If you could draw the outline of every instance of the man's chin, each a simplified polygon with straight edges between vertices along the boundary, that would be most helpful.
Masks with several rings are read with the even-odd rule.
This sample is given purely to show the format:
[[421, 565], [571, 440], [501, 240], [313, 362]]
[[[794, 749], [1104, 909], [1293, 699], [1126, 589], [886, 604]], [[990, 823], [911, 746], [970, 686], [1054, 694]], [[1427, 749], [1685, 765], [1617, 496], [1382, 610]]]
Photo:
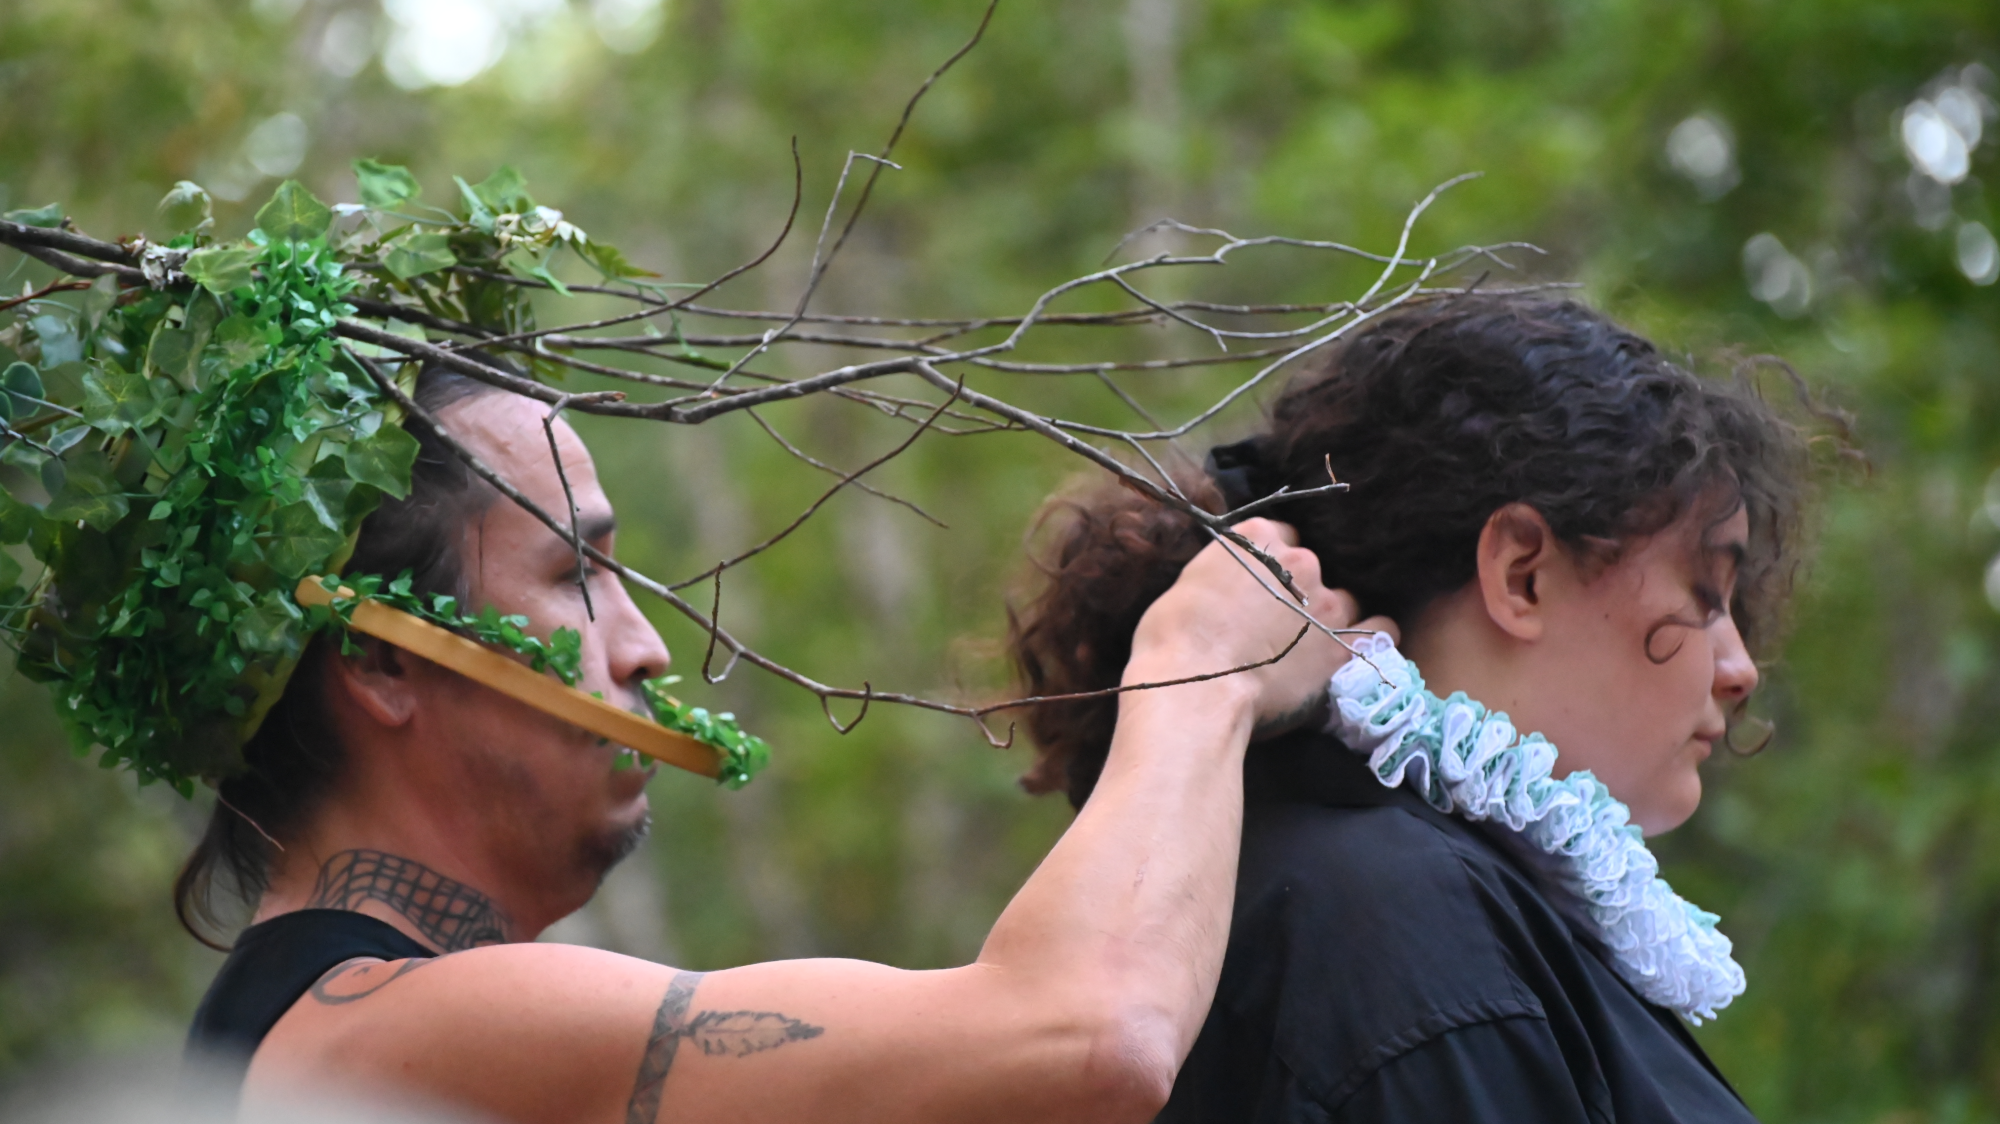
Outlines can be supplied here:
[[631, 854], [649, 835], [651, 819], [643, 794], [637, 803], [637, 816], [611, 826], [584, 844], [581, 864], [600, 881], [612, 868]]

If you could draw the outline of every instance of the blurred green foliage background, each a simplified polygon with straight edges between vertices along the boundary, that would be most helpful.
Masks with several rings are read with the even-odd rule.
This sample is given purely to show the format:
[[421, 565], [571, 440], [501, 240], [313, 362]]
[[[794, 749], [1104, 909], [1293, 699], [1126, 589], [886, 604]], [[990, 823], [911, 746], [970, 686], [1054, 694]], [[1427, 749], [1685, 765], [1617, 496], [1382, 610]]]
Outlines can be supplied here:
[[[1773, 1122], [2000, 1120], [2000, 331], [1993, 195], [2000, 5], [1975, 0], [1005, 0], [986, 41], [927, 100], [821, 304], [828, 310], [950, 314], [1016, 312], [1040, 289], [1094, 268], [1123, 232], [1157, 217], [1388, 248], [1407, 207], [1437, 181], [1477, 169], [1419, 228], [1417, 250], [1522, 238], [1549, 249], [1534, 276], [1584, 281], [1588, 297], [1678, 350], [1776, 352], [1856, 416], [1873, 471], [1829, 478], [1820, 555], [1762, 705], [1780, 734], [1763, 756], [1715, 763], [1701, 814], [1659, 845], [1676, 887], [1722, 915], [1751, 979], [1749, 993], [1700, 1036], [1758, 1113]], [[278, 178], [296, 174], [328, 200], [352, 200], [352, 157], [408, 163], [436, 196], [504, 161], [521, 167], [539, 199], [675, 279], [704, 279], [748, 257], [776, 230], [790, 197], [789, 137], [805, 159], [807, 216], [823, 209], [845, 152], [877, 149], [909, 92], [978, 22], [969, 0], [12, 0], [0, 5], [0, 207], [60, 202], [94, 235], [140, 232], [173, 182], [193, 178], [218, 196], [220, 231], [235, 235]], [[655, 837], [559, 935], [708, 969], [778, 955], [851, 954], [917, 967], [962, 961], [1068, 816], [1013, 789], [1026, 753], [993, 751], [968, 723], [878, 706], [852, 736], [834, 735], [811, 697], [746, 669], [698, 698], [732, 707], [778, 748], [779, 764], [738, 795], [674, 775], [654, 781]], [[0, 687], [0, 1084], [81, 1052], [172, 1040], [219, 961], [174, 928], [167, 886], [204, 810], [69, 757], [41, 690], [8, 673]], [[1029, 516], [1078, 465], [1035, 437], [930, 438], [875, 481], [933, 510], [949, 531], [855, 492], [726, 587], [724, 620], [763, 649], [824, 679], [944, 694], [999, 691], [992, 651]], [[655, 575], [688, 575], [783, 526], [822, 486], [740, 416], [696, 431], [583, 421], [622, 514], [621, 552]], [[860, 410], [811, 401], [770, 416], [819, 457], [857, 465], [903, 431]], [[1354, 294], [1353, 271], [1292, 254], [1247, 258], [1210, 293], [1321, 301]], [[723, 296], [740, 306], [789, 307], [811, 244], [800, 239]], [[1220, 385], [1201, 375], [1127, 379], [1170, 415]], [[1107, 395], [1085, 388], [1032, 389], [1040, 402], [1115, 419]], [[656, 617], [687, 670], [700, 636], [662, 610]], [[544, 304], [544, 322], [581, 318], [596, 306]]]

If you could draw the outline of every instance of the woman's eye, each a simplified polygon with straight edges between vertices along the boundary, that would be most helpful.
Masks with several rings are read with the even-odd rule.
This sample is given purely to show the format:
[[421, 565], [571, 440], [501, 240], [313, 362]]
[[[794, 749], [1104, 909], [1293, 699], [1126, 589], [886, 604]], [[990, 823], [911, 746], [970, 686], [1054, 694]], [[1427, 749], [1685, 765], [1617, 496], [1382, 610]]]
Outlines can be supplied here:
[[1701, 583], [1694, 588], [1695, 597], [1702, 610], [1712, 620], [1728, 612], [1728, 604], [1724, 595], [1715, 587]]

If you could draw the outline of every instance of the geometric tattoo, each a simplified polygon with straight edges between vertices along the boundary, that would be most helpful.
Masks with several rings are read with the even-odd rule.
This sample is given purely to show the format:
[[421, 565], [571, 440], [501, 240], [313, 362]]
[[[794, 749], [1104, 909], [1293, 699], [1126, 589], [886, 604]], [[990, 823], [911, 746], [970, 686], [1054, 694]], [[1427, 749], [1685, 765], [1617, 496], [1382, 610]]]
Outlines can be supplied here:
[[741, 1057], [820, 1036], [824, 1029], [774, 1012], [705, 1010], [689, 1017], [688, 1010], [703, 973], [677, 971], [658, 1009], [628, 1105], [626, 1124], [656, 1124], [663, 1089], [682, 1039], [690, 1039], [705, 1055]]
[[484, 894], [410, 859], [374, 850], [347, 850], [334, 855], [321, 868], [308, 907], [353, 910], [365, 901], [378, 901], [408, 919], [422, 935], [448, 953], [505, 941], [510, 919]]

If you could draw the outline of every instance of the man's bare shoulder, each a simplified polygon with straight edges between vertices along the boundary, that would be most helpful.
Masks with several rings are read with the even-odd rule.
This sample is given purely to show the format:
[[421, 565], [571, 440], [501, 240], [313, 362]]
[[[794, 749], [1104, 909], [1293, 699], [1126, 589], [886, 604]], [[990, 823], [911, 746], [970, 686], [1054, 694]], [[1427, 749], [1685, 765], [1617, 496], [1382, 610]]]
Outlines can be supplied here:
[[[513, 1118], [624, 1119], [621, 1093], [629, 1091], [661, 999], [680, 973], [669, 967], [605, 951], [568, 945], [522, 943], [487, 946], [426, 958], [386, 961], [362, 958], [339, 965], [317, 980], [272, 1029], [252, 1061], [245, 1091], [308, 1083], [393, 1083], [432, 1096], [492, 1106], [509, 1105]], [[552, 1115], [534, 1110], [545, 1097], [561, 1110]]]

